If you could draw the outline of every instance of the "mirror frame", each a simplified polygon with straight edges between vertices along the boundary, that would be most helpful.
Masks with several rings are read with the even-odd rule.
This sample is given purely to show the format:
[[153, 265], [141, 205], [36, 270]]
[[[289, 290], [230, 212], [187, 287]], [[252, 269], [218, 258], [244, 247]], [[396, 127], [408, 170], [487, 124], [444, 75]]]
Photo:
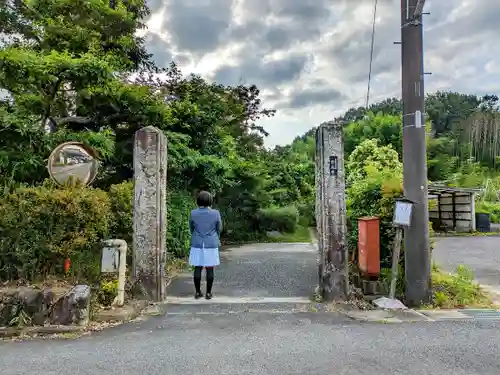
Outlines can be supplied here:
[[91, 184], [95, 179], [98, 173], [99, 166], [99, 162], [98, 160], [96, 151], [92, 148], [88, 146], [81, 142], [71, 141], [65, 142], [60, 144], [53, 150], [49, 156], [47, 164], [47, 169], [49, 173], [50, 179], [60, 186], [65, 186], [57, 181], [53, 173], [51, 165], [57, 153], [61, 151], [64, 147], [69, 146], [74, 146], [81, 147], [85, 151], [93, 158], [93, 162], [97, 163], [94, 172], [90, 176], [89, 180], [85, 183], [82, 181], [83, 186], [87, 186]]

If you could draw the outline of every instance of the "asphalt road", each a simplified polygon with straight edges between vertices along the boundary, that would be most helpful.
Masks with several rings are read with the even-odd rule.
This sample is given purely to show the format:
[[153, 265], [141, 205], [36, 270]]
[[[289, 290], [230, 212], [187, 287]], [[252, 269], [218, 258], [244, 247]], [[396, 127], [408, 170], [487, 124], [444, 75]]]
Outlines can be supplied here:
[[78, 180], [83, 181], [87, 181], [92, 171], [93, 165], [92, 163], [83, 163], [81, 164], [66, 165], [64, 166], [52, 167], [52, 172], [55, 178], [58, 182], [63, 183], [71, 177]]
[[[305, 312], [296, 307], [301, 305], [282, 301], [290, 298], [307, 299], [316, 283], [317, 271], [315, 250], [309, 245], [274, 245], [246, 246], [226, 253], [216, 273], [216, 283], [213, 300], [199, 305], [168, 305], [165, 314], [124, 325], [75, 340], [39, 340], [20, 342], [0, 342], [0, 375], [42, 375], [86, 374], [99, 375], [185, 375], [189, 374], [322, 375], [404, 374], [413, 375], [500, 375], [500, 321], [431, 322], [400, 324], [360, 323], [335, 312]], [[170, 286], [169, 294], [192, 302], [192, 284], [187, 273]], [[268, 298], [275, 301], [268, 304], [256, 304], [244, 302], [248, 296]]]
[[342, 317], [323, 313], [283, 314], [244, 313], [232, 315], [213, 315], [157, 317], [143, 323], [126, 325], [74, 341], [38, 341], [14, 343], [0, 343], [0, 374], [5, 375], [23, 375], [27, 374], [48, 375], [78, 374], [107, 375], [170, 375], [203, 374], [233, 375], [238, 374], [275, 375], [332, 375], [394, 374], [421, 375], [498, 375], [500, 371], [500, 325], [498, 321], [395, 324], [360, 323], [347, 321]]
[[436, 245], [433, 254], [434, 261], [445, 270], [449, 272], [454, 272], [457, 266], [461, 264], [467, 265], [474, 271], [476, 280], [480, 283], [500, 289], [500, 237], [489, 237], [472, 236], [468, 237], [446, 237], [436, 238]]

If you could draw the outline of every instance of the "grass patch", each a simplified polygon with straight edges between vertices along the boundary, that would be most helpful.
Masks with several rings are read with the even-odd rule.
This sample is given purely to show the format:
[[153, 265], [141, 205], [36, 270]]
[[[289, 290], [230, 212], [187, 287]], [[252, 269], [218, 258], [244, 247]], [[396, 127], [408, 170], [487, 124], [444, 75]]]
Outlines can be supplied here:
[[432, 237], [479, 237], [500, 236], [500, 232], [456, 232], [450, 231], [445, 233], [439, 232], [435, 232]]
[[298, 226], [294, 233], [281, 233], [281, 236], [277, 237], [272, 237], [266, 236], [262, 242], [277, 243], [307, 243], [311, 242], [311, 236], [309, 228], [305, 226]]
[[448, 309], [455, 308], [478, 307], [492, 307], [492, 302], [488, 294], [482, 290], [478, 284], [474, 280], [474, 274], [471, 269], [463, 265], [458, 266], [454, 274], [445, 273], [433, 264], [432, 274], [433, 296], [433, 302], [431, 307]]

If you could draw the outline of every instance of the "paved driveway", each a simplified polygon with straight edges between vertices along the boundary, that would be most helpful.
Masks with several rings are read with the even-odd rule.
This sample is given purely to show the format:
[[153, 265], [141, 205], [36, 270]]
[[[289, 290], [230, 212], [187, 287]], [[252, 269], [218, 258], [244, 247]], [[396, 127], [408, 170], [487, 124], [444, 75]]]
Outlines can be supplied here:
[[475, 273], [476, 280], [481, 284], [489, 285], [494, 287], [500, 289], [500, 237], [486, 237], [473, 236], [469, 237], [441, 237], [436, 239], [436, 246], [433, 252], [434, 261], [446, 271], [452, 272], [461, 264], [469, 266]]

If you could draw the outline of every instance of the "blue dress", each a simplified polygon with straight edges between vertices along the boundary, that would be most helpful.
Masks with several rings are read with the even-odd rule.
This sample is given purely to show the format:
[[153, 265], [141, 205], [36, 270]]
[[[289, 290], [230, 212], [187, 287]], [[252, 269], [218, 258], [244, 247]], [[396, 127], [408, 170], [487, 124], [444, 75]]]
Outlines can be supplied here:
[[206, 247], [201, 248], [191, 247], [189, 257], [189, 263], [191, 266], [206, 267], [212, 267], [220, 265], [219, 248], [204, 248]]
[[219, 237], [222, 229], [222, 221], [219, 211], [206, 207], [201, 207], [192, 211], [190, 216], [189, 225], [191, 233], [191, 245], [189, 257], [189, 263], [191, 266], [206, 267], [212, 267], [220, 265], [219, 251], [220, 241]]

